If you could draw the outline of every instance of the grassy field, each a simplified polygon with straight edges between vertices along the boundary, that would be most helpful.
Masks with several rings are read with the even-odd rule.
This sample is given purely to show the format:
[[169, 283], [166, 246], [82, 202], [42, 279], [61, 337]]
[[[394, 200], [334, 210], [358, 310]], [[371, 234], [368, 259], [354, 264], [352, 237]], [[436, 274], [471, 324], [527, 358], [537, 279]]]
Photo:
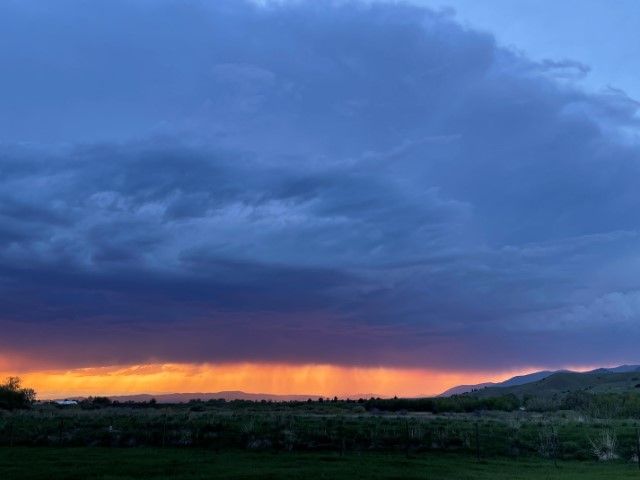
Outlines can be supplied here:
[[618, 410], [599, 408], [608, 418], [590, 417], [580, 411], [564, 410], [549, 412], [521, 411], [480, 411], [469, 413], [449, 413], [367, 410], [361, 404], [340, 402], [330, 404], [310, 403], [196, 403], [170, 405], [111, 405], [98, 408], [78, 406], [59, 408], [52, 405], [38, 405], [29, 410], [0, 411], [0, 480], [59, 479], [133, 479], [137, 478], [178, 479], [252, 478], [359, 479], [601, 479], [640, 478], [637, 460], [640, 421], [637, 417], [615, 418], [609, 414]]
[[620, 479], [640, 477], [637, 465], [624, 461], [610, 462], [560, 462], [556, 468], [552, 461], [532, 458], [518, 459], [498, 458], [478, 461], [467, 456], [441, 454], [416, 456], [408, 459], [401, 455], [375, 453], [340, 456], [336, 454], [227, 452], [218, 454], [202, 449], [173, 449], [141, 448], [137, 449], [21, 447], [0, 449], [0, 477], [4, 480], [83, 480], [87, 479], [124, 480], [148, 478], [160, 480], [241, 479], [444, 479], [452, 480], [473, 479], [569, 479]]
[[573, 412], [557, 412], [553, 414], [529, 412], [485, 412], [481, 414], [412, 414], [376, 413], [329, 415], [298, 411], [217, 410], [190, 411], [186, 405], [158, 409], [110, 408], [95, 410], [44, 408], [0, 414], [0, 447], [127, 448], [190, 448], [222, 452], [335, 454], [342, 450], [345, 454], [402, 454], [408, 452], [414, 456], [440, 454], [475, 457], [478, 447], [483, 458], [500, 457], [516, 458], [537, 457], [587, 461], [595, 460], [594, 444], [603, 457], [611, 452], [613, 457], [628, 461], [636, 454], [640, 421], [633, 419], [599, 419], [587, 418]]

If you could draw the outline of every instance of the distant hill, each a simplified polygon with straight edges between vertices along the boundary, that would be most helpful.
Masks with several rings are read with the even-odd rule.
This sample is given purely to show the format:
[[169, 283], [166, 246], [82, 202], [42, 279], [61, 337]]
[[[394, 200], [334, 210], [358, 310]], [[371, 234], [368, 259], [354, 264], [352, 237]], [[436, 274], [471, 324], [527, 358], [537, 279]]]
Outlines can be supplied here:
[[556, 373], [560, 373], [569, 372], [568, 370], [560, 370], [556, 371], [542, 371], [520, 376], [515, 376], [510, 379], [495, 385], [501, 387], [510, 387], [522, 385], [538, 381], [550, 376]]
[[524, 384], [537, 381], [549, 376], [557, 372], [551, 371], [541, 371], [525, 375], [513, 377], [505, 381], [497, 383], [489, 382], [472, 385], [461, 385], [448, 390], [437, 396], [442, 397], [446, 397], [454, 395], [458, 395], [490, 387], [510, 387]]
[[449, 389], [442, 393], [437, 396], [440, 397], [448, 397], [454, 395], [458, 395], [470, 392], [474, 390], [481, 389], [488, 387], [496, 386], [500, 384], [490, 382], [478, 384], [472, 385], [460, 385]]
[[[280, 395], [256, 393], [249, 393], [241, 391], [220, 391], [222, 392], [204, 393], [180, 393], [160, 394], [156, 395], [150, 394], [141, 394], [117, 396], [108, 396], [112, 401], [125, 402], [148, 402], [153, 398], [159, 403], [184, 403], [194, 400], [201, 400], [205, 401], [223, 399], [227, 401], [237, 400], [266, 401], [272, 401], [276, 402], [287, 401], [307, 401], [308, 399], [317, 400], [320, 398], [326, 400], [334, 397], [329, 397], [322, 395]], [[359, 394], [339, 397], [352, 399], [367, 398], [387, 398], [387, 397], [371, 393]], [[84, 398], [74, 398], [74, 400], [81, 400]]]
[[227, 401], [237, 400], [266, 401], [305, 401], [309, 399], [316, 400], [321, 397], [326, 399], [327, 397], [320, 395], [279, 395], [255, 393], [249, 393], [241, 391], [220, 391], [222, 392], [204, 393], [177, 393], [153, 395], [151, 394], [126, 395], [122, 396], [110, 396], [109, 398], [114, 401], [123, 402], [131, 401], [136, 402], [147, 402], [154, 398], [159, 403], [185, 403], [194, 400], [201, 400], [205, 401], [223, 399]]
[[537, 381], [509, 387], [491, 387], [471, 392], [467, 394], [479, 398], [512, 394], [520, 398], [527, 396], [546, 397], [551, 397], [555, 395], [575, 391], [588, 391], [592, 393], [621, 393], [631, 391], [640, 392], [640, 371], [636, 370], [622, 372], [608, 371], [612, 369], [598, 369], [597, 371], [580, 373], [576, 372], [558, 372]]
[[640, 371], [640, 366], [636, 365], [623, 365], [618, 367], [610, 368], [599, 368], [586, 373], [617, 373], [636, 372]]
[[[540, 371], [525, 375], [513, 377], [505, 381], [497, 383], [488, 382], [474, 385], [461, 385], [450, 389], [437, 396], [444, 397], [462, 394], [478, 390], [490, 388], [498, 388], [513, 387], [527, 384], [537, 382], [557, 373], [580, 373], [567, 370], [558, 370], [554, 371]], [[640, 372], [640, 365], [623, 365], [618, 367], [606, 368], [599, 368], [587, 373], [619, 373]], [[505, 393], [499, 393], [496, 391], [495, 395], [500, 395]]]

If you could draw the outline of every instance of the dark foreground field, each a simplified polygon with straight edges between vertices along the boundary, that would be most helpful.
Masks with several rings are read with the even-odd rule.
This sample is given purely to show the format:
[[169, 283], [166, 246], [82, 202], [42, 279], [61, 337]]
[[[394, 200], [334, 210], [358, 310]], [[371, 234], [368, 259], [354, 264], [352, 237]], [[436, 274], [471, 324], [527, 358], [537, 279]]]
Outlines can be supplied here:
[[378, 453], [348, 455], [309, 453], [271, 453], [227, 452], [219, 454], [199, 449], [169, 449], [147, 448], [124, 449], [84, 448], [21, 447], [0, 449], [0, 479], [5, 480], [75, 480], [96, 479], [107, 480], [152, 479], [173, 480], [178, 479], [193, 480], [226, 478], [237, 479], [449, 479], [510, 479], [620, 479], [640, 477], [637, 465], [626, 462], [560, 462], [556, 468], [551, 461], [539, 459], [489, 459], [478, 462], [466, 456], [443, 454], [416, 457], [407, 459], [403, 455]]
[[575, 404], [573, 409], [520, 409], [516, 398], [476, 400], [465, 397], [436, 400], [383, 400], [316, 402], [193, 402], [175, 405], [98, 403], [94, 401], [68, 407], [43, 403], [24, 410], [0, 411], [0, 480], [147, 479], [350, 479], [616, 479], [639, 478], [638, 457], [640, 450], [640, 417], [628, 409], [640, 401], [634, 397], [586, 396], [577, 399], [590, 401]]

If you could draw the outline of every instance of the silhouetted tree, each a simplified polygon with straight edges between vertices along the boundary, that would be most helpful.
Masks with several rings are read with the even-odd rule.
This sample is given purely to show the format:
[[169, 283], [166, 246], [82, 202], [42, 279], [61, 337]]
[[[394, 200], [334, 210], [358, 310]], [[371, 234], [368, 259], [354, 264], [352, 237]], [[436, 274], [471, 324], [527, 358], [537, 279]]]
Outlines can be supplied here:
[[8, 377], [5, 382], [6, 383], [0, 385], [0, 409], [5, 409], [10, 410], [23, 408], [27, 408], [35, 401], [36, 393], [32, 388], [22, 388], [20, 377]]

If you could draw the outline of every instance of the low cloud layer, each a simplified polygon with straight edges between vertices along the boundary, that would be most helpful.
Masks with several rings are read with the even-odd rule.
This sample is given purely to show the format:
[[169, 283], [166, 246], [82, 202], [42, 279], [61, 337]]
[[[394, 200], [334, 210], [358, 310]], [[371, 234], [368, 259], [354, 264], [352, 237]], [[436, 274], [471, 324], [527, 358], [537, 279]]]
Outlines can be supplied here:
[[0, 346], [3, 355], [29, 358], [32, 365], [93, 366], [145, 362], [276, 362], [459, 369], [633, 362], [640, 315], [638, 224], [640, 164], [637, 102], [616, 89], [588, 95], [571, 82], [590, 71], [580, 60], [534, 62], [497, 44], [491, 36], [461, 27], [450, 13], [393, 3], [294, 2], [262, 7], [240, 1], [133, 2], [65, 0], [54, 4], [32, 0], [0, 4], [0, 61], [8, 67], [0, 94]]

